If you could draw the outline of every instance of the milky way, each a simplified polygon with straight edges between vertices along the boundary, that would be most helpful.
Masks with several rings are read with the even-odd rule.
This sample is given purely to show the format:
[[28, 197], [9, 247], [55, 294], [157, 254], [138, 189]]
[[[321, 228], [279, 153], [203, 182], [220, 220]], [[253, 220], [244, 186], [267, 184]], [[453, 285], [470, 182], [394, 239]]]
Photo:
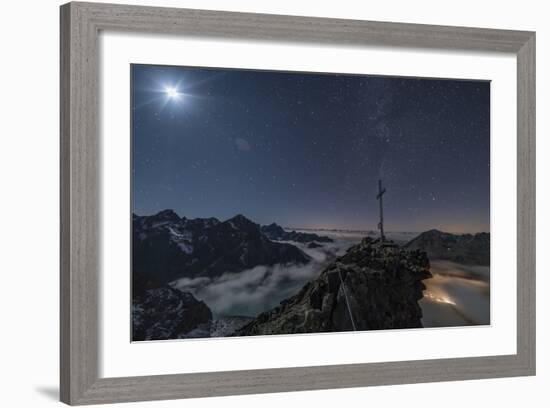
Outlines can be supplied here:
[[[377, 182], [380, 177], [388, 190], [384, 197], [386, 230], [419, 231], [434, 228], [455, 232], [489, 231], [490, 169], [490, 82], [450, 80], [235, 70], [139, 65], [132, 65], [132, 106], [133, 212], [144, 216], [169, 207], [189, 218], [213, 216], [223, 220], [240, 213], [261, 224], [276, 222], [284, 226], [318, 228], [375, 229], [378, 215]], [[162, 90], [176, 86], [181, 97], [170, 100]]]

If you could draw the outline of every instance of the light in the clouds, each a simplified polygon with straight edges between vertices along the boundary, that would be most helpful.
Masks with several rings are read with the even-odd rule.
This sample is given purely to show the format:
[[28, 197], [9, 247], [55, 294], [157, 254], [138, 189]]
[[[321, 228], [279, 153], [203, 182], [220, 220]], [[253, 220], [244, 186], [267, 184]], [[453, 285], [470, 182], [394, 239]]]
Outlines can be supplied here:
[[165, 90], [165, 92], [169, 99], [171, 99], [175, 100], [179, 99], [181, 95], [178, 91], [178, 89], [174, 87], [166, 87]]

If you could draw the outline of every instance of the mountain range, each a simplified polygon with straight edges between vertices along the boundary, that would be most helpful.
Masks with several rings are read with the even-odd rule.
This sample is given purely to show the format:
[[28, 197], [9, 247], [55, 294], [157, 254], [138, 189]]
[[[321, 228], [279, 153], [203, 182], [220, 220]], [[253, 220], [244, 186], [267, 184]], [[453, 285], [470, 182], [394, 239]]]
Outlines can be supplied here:
[[418, 304], [424, 288], [422, 281], [430, 277], [429, 260], [443, 259], [465, 264], [490, 265], [490, 235], [486, 233], [456, 235], [435, 230], [425, 231], [401, 247], [389, 241], [383, 242], [367, 237], [322, 268], [317, 276], [273, 309], [255, 316], [214, 316], [208, 305], [193, 294], [173, 287], [169, 283], [181, 278], [217, 278], [227, 272], [238, 273], [260, 265], [269, 266], [280, 264], [304, 265], [313, 260], [304, 251], [287, 241], [305, 244], [309, 248], [317, 248], [332, 242], [331, 238], [313, 233], [289, 231], [274, 223], [262, 226], [239, 214], [225, 221], [214, 218], [182, 218], [172, 210], [165, 210], [153, 215], [144, 216], [133, 215], [132, 248], [132, 340], [151, 340], [198, 337], [216, 337], [234, 335], [253, 335], [421, 327], [422, 312]]
[[[173, 210], [164, 210], [154, 215], [148, 216], [133, 215], [132, 248], [132, 258], [134, 282], [138, 289], [157, 287], [179, 278], [212, 277], [219, 276], [226, 272], [238, 272], [260, 265], [291, 264], [304, 264], [310, 261], [310, 257], [297, 247], [288, 243], [273, 241], [264, 233], [259, 225], [239, 214], [223, 222], [215, 218], [199, 218], [191, 219], [180, 217]], [[307, 235], [313, 235], [322, 242], [324, 238], [312, 233]]]

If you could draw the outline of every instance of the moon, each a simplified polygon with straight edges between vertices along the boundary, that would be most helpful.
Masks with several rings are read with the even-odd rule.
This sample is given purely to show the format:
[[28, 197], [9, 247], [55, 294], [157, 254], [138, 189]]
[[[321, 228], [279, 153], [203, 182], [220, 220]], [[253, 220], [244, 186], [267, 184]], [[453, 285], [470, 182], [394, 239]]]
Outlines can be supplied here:
[[179, 93], [177, 88], [173, 87], [166, 87], [165, 90], [164, 90], [168, 98], [174, 100], [178, 100], [181, 96], [181, 94]]

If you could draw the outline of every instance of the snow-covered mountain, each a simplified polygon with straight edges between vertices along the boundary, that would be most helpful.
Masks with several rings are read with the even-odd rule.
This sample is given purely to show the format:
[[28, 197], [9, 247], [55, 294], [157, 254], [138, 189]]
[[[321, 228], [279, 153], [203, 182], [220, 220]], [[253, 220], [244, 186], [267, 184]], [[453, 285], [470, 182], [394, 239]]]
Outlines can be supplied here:
[[132, 254], [134, 285], [136, 290], [160, 286], [182, 277], [215, 277], [227, 272], [237, 272], [260, 265], [270, 265], [291, 263], [302, 264], [309, 262], [310, 257], [294, 245], [286, 243], [274, 242], [261, 232], [260, 226], [241, 215], [237, 215], [223, 222], [215, 218], [201, 218], [191, 219], [180, 217], [172, 210], [164, 210], [154, 215], [148, 216], [133, 215], [133, 243]]

